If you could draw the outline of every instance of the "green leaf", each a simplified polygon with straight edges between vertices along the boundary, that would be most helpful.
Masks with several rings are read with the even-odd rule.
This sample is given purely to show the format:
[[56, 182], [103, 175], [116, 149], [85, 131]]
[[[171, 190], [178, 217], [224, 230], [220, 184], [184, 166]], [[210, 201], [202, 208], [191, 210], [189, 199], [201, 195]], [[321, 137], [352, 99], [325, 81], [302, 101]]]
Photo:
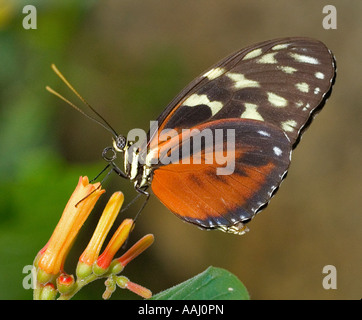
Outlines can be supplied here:
[[190, 279], [153, 296], [152, 299], [157, 300], [249, 300], [249, 295], [243, 283], [234, 275], [227, 270], [210, 266], [203, 272]]

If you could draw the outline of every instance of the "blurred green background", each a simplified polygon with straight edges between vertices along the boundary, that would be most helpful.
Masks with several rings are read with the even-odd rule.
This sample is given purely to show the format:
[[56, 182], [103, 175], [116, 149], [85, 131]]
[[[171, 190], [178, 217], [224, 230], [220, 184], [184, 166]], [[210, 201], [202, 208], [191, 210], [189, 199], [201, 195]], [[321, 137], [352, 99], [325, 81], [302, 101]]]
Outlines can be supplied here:
[[[310, 36], [324, 41], [336, 56], [338, 68], [337, 80], [330, 100], [306, 133], [294, 154], [288, 177], [271, 203], [249, 226], [251, 231], [242, 237], [215, 231], [202, 231], [179, 220], [153, 197], [142, 214], [130, 240], [131, 244], [146, 233], [155, 234], [155, 244], [126, 268], [123, 274], [156, 293], [191, 277], [212, 265], [227, 269], [239, 277], [249, 290], [252, 299], [361, 299], [362, 271], [361, 237], [362, 221], [360, 201], [362, 194], [362, 148], [361, 67], [362, 1], [337, 2], [337, 30], [325, 30], [322, 26], [324, 1], [251, 1], [224, 0], [136, 1], [127, 0], [81, 1], [30, 1], [37, 9], [37, 30], [25, 30], [22, 25], [23, 17], [22, 9], [29, 1], [0, 1], [0, 299], [31, 299], [32, 292], [23, 288], [23, 267], [31, 263], [38, 250], [47, 242], [80, 175], [95, 176], [104, 166], [101, 156], [102, 149], [112, 143], [109, 133], [70, 108], [44, 89], [48, 84], [79, 105], [76, 98], [55, 75], [49, 67], [54, 62], [82, 95], [120, 132], [126, 134], [132, 128], [148, 129], [150, 120], [155, 120], [167, 104], [187, 83], [221, 58], [242, 47], [264, 40], [287, 36]], [[129, 182], [114, 176], [105, 185], [107, 192], [80, 234], [66, 266], [67, 272], [73, 272], [76, 259], [84, 248], [105, 202], [114, 190], [122, 190], [129, 202], [136, 194]], [[334, 265], [337, 269], [337, 290], [325, 290], [322, 285], [324, 265]], [[103, 290], [103, 281], [98, 281], [77, 294], [77, 299], [99, 299]], [[123, 290], [118, 290], [113, 299], [135, 298]], [[124, 217], [133, 216], [136, 211], [130, 210], [117, 219], [117, 225]]]

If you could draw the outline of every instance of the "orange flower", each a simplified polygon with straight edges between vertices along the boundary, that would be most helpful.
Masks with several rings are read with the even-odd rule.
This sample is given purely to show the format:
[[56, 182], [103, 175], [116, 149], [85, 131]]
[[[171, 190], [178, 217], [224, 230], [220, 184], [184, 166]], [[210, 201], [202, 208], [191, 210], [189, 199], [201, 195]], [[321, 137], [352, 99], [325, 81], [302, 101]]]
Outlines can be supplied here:
[[88, 276], [92, 272], [91, 268], [94, 263], [97, 259], [100, 251], [105, 239], [115, 220], [121, 208], [124, 201], [124, 196], [122, 192], [115, 192], [109, 200], [104, 210], [95, 230], [91, 239], [87, 247], [79, 258], [79, 262], [77, 268], [77, 274], [82, 277]]
[[99, 197], [106, 191], [101, 188], [100, 183], [90, 184], [87, 177], [80, 177], [76, 188], [69, 200], [64, 210], [61, 218], [46, 246], [41, 250], [38, 264], [38, 268], [49, 275], [58, 275], [62, 269], [67, 255], [81, 227], [88, 217]]
[[117, 259], [115, 260], [119, 263], [124, 267], [131, 261], [148, 248], [154, 241], [154, 236], [151, 234], [147, 234], [135, 243], [131, 248], [127, 250], [127, 252]]
[[132, 228], [134, 223], [132, 219], [125, 219], [114, 234], [103, 252], [97, 260], [96, 264], [97, 268], [92, 270], [95, 272], [102, 272], [107, 270], [111, 263], [114, 256], [127, 239]]
[[47, 244], [40, 250], [34, 261], [37, 273], [37, 280], [33, 295], [34, 299], [55, 299], [59, 294], [59, 299], [70, 299], [83, 287], [93, 281], [102, 278], [106, 278], [106, 290], [102, 298], [108, 299], [116, 288], [117, 284], [122, 288], [126, 288], [143, 297], [148, 298], [152, 295], [151, 291], [122, 277], [118, 280], [117, 274], [133, 259], [149, 247], [153, 242], [153, 235], [146, 235], [135, 244], [119, 258], [113, 260], [114, 256], [127, 239], [134, 226], [134, 221], [130, 219], [125, 219], [118, 228], [101, 255], [99, 253], [106, 238], [124, 202], [123, 192], [117, 192], [112, 195], [105, 208], [89, 243], [79, 259], [76, 271], [76, 277], [65, 272], [63, 267], [68, 253], [81, 227], [89, 215], [98, 199], [106, 191], [101, 188], [100, 183], [90, 184], [87, 177], [80, 177], [79, 181], [65, 208], [60, 220]]

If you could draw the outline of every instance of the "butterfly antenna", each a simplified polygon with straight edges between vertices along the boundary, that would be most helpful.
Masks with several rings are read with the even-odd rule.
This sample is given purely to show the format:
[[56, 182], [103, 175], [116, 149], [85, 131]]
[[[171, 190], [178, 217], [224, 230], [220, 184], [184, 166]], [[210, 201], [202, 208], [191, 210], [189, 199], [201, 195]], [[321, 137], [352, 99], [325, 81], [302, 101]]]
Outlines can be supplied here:
[[52, 64], [51, 67], [56, 74], [67, 86], [92, 112], [100, 118], [103, 122], [102, 122], [86, 113], [57, 92], [48, 86], [45, 87], [48, 91], [67, 103], [76, 110], [88, 118], [94, 121], [110, 132], [115, 136], [113, 137], [118, 137], [118, 134], [116, 132], [108, 122], [89, 104], [75, 89], [64, 76], [55, 65], [56, 64]]

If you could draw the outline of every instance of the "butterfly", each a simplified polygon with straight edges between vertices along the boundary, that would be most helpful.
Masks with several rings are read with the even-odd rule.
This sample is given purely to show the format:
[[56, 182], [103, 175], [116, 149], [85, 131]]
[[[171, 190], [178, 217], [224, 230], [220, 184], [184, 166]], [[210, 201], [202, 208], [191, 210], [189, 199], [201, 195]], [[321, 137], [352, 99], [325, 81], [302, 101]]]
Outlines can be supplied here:
[[[244, 234], [248, 229], [246, 225], [256, 214], [266, 207], [286, 176], [291, 160], [291, 153], [299, 142], [302, 134], [330, 95], [336, 76], [336, 63], [333, 54], [322, 42], [310, 38], [294, 37], [265, 41], [240, 50], [228, 56], [204, 72], [183, 89], [167, 106], [143, 140], [136, 143], [113, 131], [113, 146], [105, 149], [103, 155], [118, 175], [132, 181], [136, 191], [149, 197], [148, 187], [170, 211], [183, 220], [204, 229], [216, 229], [235, 234]], [[114, 162], [117, 152], [123, 153], [124, 169], [120, 169]], [[112, 156], [105, 156], [111, 150]], [[227, 169], [228, 161], [231, 168]]]

